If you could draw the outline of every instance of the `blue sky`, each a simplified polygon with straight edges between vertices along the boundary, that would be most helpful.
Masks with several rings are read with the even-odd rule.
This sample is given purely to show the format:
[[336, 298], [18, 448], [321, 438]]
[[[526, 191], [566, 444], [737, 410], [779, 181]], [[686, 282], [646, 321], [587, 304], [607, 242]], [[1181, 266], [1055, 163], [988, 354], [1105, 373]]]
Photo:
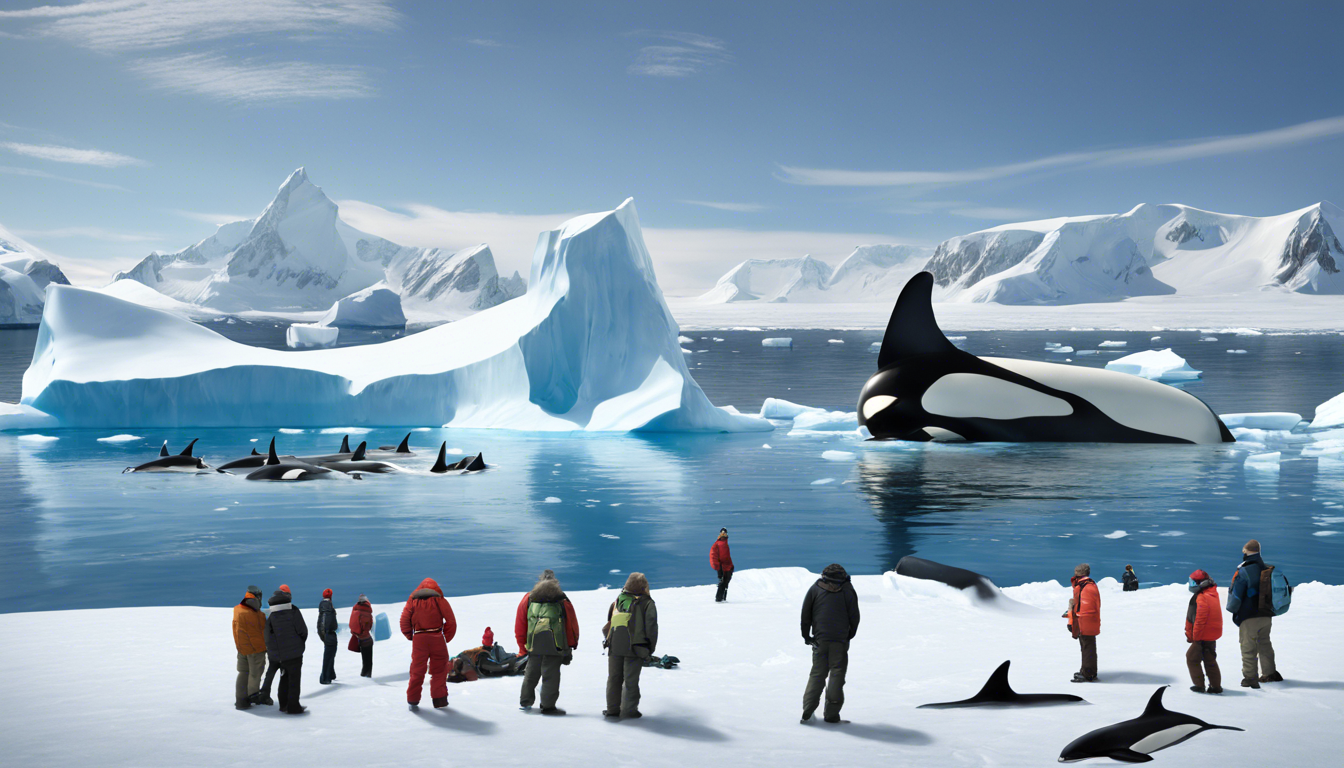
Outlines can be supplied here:
[[504, 268], [525, 270], [537, 231], [578, 212], [605, 210], [635, 196], [661, 279], [671, 293], [693, 292], [745, 257], [819, 255], [834, 263], [858, 242], [928, 243], [1012, 220], [1123, 211], [1141, 202], [1177, 202], [1229, 213], [1270, 216], [1326, 200], [1344, 204], [1344, 3], [852, 3], [458, 3], [295, 0], [97, 0], [51, 4], [5, 0], [0, 18], [0, 223], [67, 262], [76, 281], [97, 282], [154, 249], [178, 249], [211, 233], [215, 222], [258, 214], [290, 171], [302, 165], [355, 225], [405, 244], [459, 246], [489, 241]]

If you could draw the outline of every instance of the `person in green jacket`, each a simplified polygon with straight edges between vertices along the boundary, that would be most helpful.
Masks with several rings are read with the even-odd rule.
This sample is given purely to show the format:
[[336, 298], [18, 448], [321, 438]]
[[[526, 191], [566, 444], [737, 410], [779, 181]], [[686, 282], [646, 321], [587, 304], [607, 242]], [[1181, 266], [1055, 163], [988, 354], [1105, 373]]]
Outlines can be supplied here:
[[609, 610], [608, 623], [604, 630], [609, 657], [605, 718], [640, 718], [642, 714], [638, 708], [640, 700], [639, 675], [656, 651], [658, 625], [656, 606], [649, 594], [649, 584], [644, 574], [636, 572], [630, 574], [623, 590]]

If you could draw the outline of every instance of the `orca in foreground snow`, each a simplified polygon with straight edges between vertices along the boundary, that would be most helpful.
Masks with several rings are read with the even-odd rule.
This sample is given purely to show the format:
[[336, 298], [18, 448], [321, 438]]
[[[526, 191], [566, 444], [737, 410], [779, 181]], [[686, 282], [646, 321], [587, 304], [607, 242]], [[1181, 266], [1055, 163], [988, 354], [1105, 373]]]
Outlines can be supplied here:
[[1095, 368], [1005, 358], [979, 358], [954, 346], [941, 332], [934, 317], [931, 300], [934, 277], [922, 271], [909, 280], [895, 304], [878, 356], [878, 372], [865, 383], [858, 401], [858, 423], [876, 439], [1026, 442], [1211, 443], [1236, 442], [1224, 423], [1202, 400], [1180, 389], [1129, 374]]
[[479, 453], [474, 456], [469, 456], [451, 464], [446, 462], [446, 441], [441, 444], [436, 462], [430, 470], [431, 473], [440, 474], [452, 471], [473, 472], [484, 470], [487, 466], [483, 459], [483, 454]]
[[275, 438], [271, 438], [266, 464], [245, 476], [247, 480], [268, 481], [285, 481], [289, 482], [322, 479], [329, 477], [340, 477], [340, 473], [324, 467], [311, 464], [289, 457], [282, 461], [275, 451]]
[[212, 469], [202, 458], [192, 456], [193, 449], [198, 439], [193, 439], [181, 453], [175, 456], [168, 453], [166, 440], [162, 447], [158, 458], [135, 467], [128, 467], [123, 470], [123, 474], [139, 472], [193, 472]]
[[1014, 691], [1008, 682], [1009, 660], [999, 666], [979, 692], [973, 697], [959, 701], [924, 704], [917, 708], [931, 708], [940, 709], [1003, 706], [1036, 706], [1083, 702], [1080, 696], [1065, 694], [1021, 694]]
[[[898, 562], [895, 570], [898, 575], [941, 582], [960, 590], [974, 587], [977, 597], [986, 600], [996, 599], [1000, 594], [996, 585], [987, 577], [972, 571], [912, 556], [905, 556]], [[1006, 677], [1006, 662], [1003, 669]]]
[[349, 459], [325, 462], [321, 462], [320, 466], [341, 472], [350, 473], [360, 472], [381, 474], [401, 471], [401, 468], [389, 463], [366, 459], [367, 442], [361, 442]]
[[1245, 729], [1230, 726], [1212, 725], [1192, 716], [1167, 710], [1162, 703], [1164, 685], [1154, 693], [1142, 715], [1137, 718], [1097, 729], [1071, 742], [1060, 754], [1058, 762], [1069, 762], [1091, 758], [1108, 757], [1121, 761], [1135, 763], [1152, 761], [1150, 753], [1175, 745], [1207, 730], [1216, 729], [1240, 731]]

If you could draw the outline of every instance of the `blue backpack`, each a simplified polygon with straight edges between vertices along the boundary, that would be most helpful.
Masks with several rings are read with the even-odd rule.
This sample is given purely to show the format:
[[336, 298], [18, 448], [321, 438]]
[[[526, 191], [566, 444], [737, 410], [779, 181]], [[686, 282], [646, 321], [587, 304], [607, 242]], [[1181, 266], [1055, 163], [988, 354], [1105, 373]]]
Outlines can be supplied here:
[[1291, 604], [1292, 587], [1284, 574], [1271, 565], [1266, 565], [1261, 572], [1259, 588], [1259, 610], [1262, 615], [1273, 616], [1279, 616], [1287, 613]]

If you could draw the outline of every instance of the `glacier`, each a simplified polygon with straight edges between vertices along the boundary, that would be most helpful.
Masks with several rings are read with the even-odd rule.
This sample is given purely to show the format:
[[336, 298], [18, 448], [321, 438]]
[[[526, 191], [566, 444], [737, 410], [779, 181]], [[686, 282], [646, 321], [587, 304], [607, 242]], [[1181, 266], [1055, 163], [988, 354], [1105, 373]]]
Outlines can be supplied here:
[[658, 285], [632, 199], [612, 211], [581, 216], [539, 236], [531, 268], [530, 290], [524, 295], [449, 324], [375, 345], [295, 352], [263, 349], [238, 344], [174, 314], [133, 304], [96, 291], [54, 286], [44, 312], [31, 366], [24, 375], [22, 403], [27, 420], [46, 414], [62, 427], [293, 426], [443, 426], [541, 431], [668, 431], [727, 432], [772, 430], [769, 421], [714, 407], [690, 374], [677, 341], [679, 331]]
[[769, 303], [814, 303], [894, 300], [909, 278], [919, 271], [931, 252], [928, 248], [907, 245], [880, 244], [858, 246], [834, 270], [827, 264], [809, 255], [794, 259], [749, 259], [738, 264], [720, 278], [714, 287], [696, 299], [698, 303], [764, 302]]
[[69, 285], [69, 280], [45, 253], [14, 235], [0, 225], [0, 327], [31, 327], [39, 322], [42, 314], [47, 288], [52, 285]]

